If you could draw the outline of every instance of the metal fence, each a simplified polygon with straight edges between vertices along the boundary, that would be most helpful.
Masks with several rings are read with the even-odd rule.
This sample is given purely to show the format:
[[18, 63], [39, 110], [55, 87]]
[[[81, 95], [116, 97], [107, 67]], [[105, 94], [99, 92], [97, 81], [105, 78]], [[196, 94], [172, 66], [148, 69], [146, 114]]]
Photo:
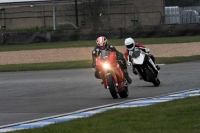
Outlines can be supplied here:
[[101, 28], [118, 28], [123, 27], [134, 26], [138, 25], [138, 21], [137, 20], [139, 19], [138, 14], [138, 9], [134, 3], [133, 0], [125, 0], [127, 1], [119, 0], [82, 0], [78, 5], [77, 14], [74, 13], [75, 6], [72, 2], [72, 4], [65, 5], [58, 7], [57, 8], [57, 15], [59, 16], [63, 16], [63, 19], [65, 19], [65, 21], [61, 22], [59, 20], [57, 24], [66, 23], [72, 23], [76, 24], [77, 27], [86, 28], [96, 29]]
[[[140, 26], [149, 25], [160, 25], [163, 21], [164, 12], [163, 0], [153, 0], [155, 4], [152, 4], [152, 0], [77, 0], [77, 10], [76, 5], [74, 0], [57, 0], [56, 3], [55, 16], [56, 14], [56, 24], [57, 28], [59, 27], [64, 28], [63, 26], [75, 28], [77, 27], [90, 29], [109, 28], [124, 28]], [[21, 6], [18, 2], [17, 6], [13, 4], [9, 5], [1, 6], [0, 11], [0, 27], [6, 29], [34, 28], [34, 27], [38, 28], [45, 27], [54, 26], [53, 20], [54, 14], [52, 6], [52, 3], [34, 3], [32, 4], [28, 3], [24, 3]]]
[[[79, 3], [78, 7], [77, 12], [78, 17], [76, 19], [78, 19], [78, 26], [82, 28], [89, 28], [93, 29], [104, 28], [121, 28], [134, 27], [146, 25], [159, 25], [163, 23], [162, 19], [164, 15], [164, 7], [163, 0], [152, 0], [156, 3], [152, 4], [152, 1], [148, 0], [83, 0]], [[62, 14], [66, 21], [67, 22], [59, 22], [57, 23], [75, 23], [75, 15], [73, 12], [75, 8], [73, 4], [69, 5], [63, 5], [62, 9], [57, 9], [58, 14]]]
[[186, 7], [182, 7], [174, 6], [172, 7], [165, 7], [165, 24], [177, 24], [194, 23], [200, 23], [200, 6]]

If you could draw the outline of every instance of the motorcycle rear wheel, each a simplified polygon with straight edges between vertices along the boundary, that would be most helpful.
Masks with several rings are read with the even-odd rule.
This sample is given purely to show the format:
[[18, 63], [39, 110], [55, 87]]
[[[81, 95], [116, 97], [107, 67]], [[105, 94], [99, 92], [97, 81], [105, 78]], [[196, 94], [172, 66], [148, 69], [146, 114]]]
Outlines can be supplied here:
[[128, 87], [125, 87], [125, 89], [123, 91], [119, 92], [119, 96], [122, 98], [127, 98], [129, 94]]
[[114, 80], [112, 76], [113, 75], [107, 75], [107, 78], [106, 76], [108, 83], [109, 89], [111, 96], [115, 99], [119, 98], [118, 97], [116, 89], [115, 90]]

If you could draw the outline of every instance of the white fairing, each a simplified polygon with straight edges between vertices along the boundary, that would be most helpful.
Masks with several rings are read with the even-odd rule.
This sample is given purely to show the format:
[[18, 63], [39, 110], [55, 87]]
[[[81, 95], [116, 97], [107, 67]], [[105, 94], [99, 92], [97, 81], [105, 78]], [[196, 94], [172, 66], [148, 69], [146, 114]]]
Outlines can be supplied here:
[[145, 55], [141, 53], [139, 54], [141, 55], [136, 58], [132, 58], [132, 62], [133, 64], [137, 64], [142, 65], [143, 64]]
[[149, 62], [151, 63], [155, 70], [157, 70], [159, 72], [155, 65], [155, 63], [151, 60], [153, 59], [149, 58]]

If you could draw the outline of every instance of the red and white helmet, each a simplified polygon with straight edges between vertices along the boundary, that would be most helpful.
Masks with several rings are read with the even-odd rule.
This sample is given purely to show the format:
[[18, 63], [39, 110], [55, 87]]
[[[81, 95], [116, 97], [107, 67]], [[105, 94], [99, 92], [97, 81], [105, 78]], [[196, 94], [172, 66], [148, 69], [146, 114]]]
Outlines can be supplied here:
[[96, 42], [98, 47], [102, 50], [106, 49], [108, 41], [107, 40], [104, 36], [101, 36], [97, 38]]
[[126, 48], [129, 50], [133, 50], [135, 46], [135, 41], [130, 37], [128, 38], [126, 38], [124, 43], [125, 43]]

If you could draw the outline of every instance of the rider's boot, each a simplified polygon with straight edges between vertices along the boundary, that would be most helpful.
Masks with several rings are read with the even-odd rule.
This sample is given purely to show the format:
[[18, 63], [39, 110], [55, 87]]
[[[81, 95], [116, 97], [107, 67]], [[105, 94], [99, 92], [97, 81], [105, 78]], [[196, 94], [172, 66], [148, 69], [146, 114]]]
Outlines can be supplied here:
[[[136, 68], [133, 67], [133, 73], [136, 75], [138, 75], [138, 70], [137, 72]], [[139, 75], [139, 79], [142, 80], [142, 78], [140, 74]]]
[[139, 79], [142, 80], [143, 79], [139, 73]]
[[138, 75], [138, 72], [137, 71], [133, 66], [132, 70], [135, 75]]
[[107, 88], [103, 81], [102, 80], [101, 84], [104, 84], [104, 88], [107, 89]]
[[126, 69], [124, 69], [123, 72], [124, 72], [124, 76], [128, 83], [131, 84], [132, 83], [132, 79], [130, 78]]

